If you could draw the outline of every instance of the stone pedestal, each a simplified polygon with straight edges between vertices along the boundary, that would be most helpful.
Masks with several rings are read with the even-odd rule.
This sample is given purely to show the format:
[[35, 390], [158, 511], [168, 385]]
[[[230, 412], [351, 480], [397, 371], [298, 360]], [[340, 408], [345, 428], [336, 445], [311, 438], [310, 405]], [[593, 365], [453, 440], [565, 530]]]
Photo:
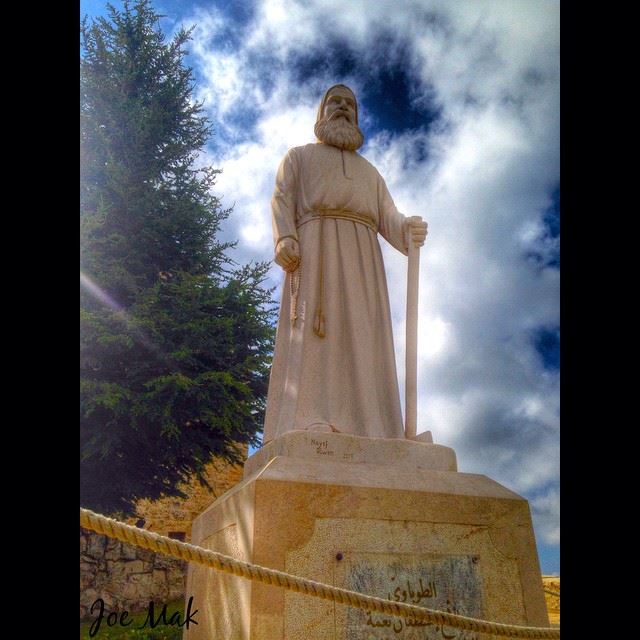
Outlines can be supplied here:
[[[458, 473], [453, 449], [426, 442], [366, 438], [341, 434], [293, 431], [264, 446], [245, 463], [245, 479], [218, 499], [193, 522], [192, 543], [247, 561], [367, 594], [504, 623], [549, 626], [528, 503], [524, 499], [483, 475]], [[187, 598], [193, 594], [198, 624], [185, 632], [185, 640], [379, 640], [484, 639], [493, 637], [434, 626], [417, 626], [401, 619], [366, 612], [221, 573], [191, 563], [187, 583]]]

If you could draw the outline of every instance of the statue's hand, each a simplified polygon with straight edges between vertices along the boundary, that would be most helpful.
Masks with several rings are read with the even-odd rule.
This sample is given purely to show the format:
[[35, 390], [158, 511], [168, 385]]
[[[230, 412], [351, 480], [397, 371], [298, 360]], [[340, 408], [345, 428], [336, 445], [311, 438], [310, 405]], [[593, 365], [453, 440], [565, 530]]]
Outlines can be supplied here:
[[293, 238], [284, 238], [278, 242], [275, 252], [275, 262], [287, 272], [294, 272], [298, 267], [300, 263], [299, 243]]
[[426, 237], [428, 233], [428, 224], [419, 217], [417, 216], [407, 217], [405, 224], [407, 229], [406, 237], [416, 246], [420, 247], [424, 245]]

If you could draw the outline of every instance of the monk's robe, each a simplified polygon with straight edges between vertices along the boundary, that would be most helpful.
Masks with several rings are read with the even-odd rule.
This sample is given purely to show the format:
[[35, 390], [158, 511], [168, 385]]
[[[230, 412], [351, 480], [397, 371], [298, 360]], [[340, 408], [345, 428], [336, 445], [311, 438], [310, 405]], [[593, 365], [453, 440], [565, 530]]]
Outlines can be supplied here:
[[264, 443], [288, 431], [329, 425], [338, 432], [371, 437], [404, 438], [394, 351], [388, 292], [378, 233], [403, 254], [407, 254], [406, 218], [397, 209], [379, 172], [359, 154], [321, 143], [290, 148], [280, 165], [271, 204], [275, 245], [287, 236], [299, 242], [301, 265], [294, 273], [287, 273], [284, 284], [268, 396], [264, 433]]

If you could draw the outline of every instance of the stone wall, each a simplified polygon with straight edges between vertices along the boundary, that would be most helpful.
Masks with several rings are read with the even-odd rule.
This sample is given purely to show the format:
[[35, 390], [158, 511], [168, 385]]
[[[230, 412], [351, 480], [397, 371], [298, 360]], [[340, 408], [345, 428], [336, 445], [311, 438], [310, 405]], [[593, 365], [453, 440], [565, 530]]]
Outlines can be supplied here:
[[[159, 534], [172, 537], [179, 537], [175, 534], [184, 534], [184, 540], [189, 542], [191, 538], [191, 522], [207, 507], [216, 499], [243, 479], [243, 465], [232, 466], [226, 463], [218, 461], [213, 461], [208, 465], [205, 473], [210, 489], [194, 480], [189, 485], [181, 485], [181, 490], [187, 495], [186, 499], [174, 498], [163, 498], [159, 500], [141, 500], [137, 503], [136, 510], [137, 517], [145, 520], [144, 528]], [[244, 459], [247, 454], [247, 449], [245, 445], [243, 449]], [[137, 518], [133, 518], [129, 522], [135, 525]]]
[[147, 608], [150, 600], [163, 604], [183, 597], [185, 588], [186, 562], [174, 559], [80, 528], [80, 620], [87, 618], [92, 604], [100, 597], [104, 600], [106, 609], [125, 609], [129, 611], [140, 611]]
[[560, 624], [560, 597], [558, 596], [552, 595], [552, 593], [560, 594], [560, 576], [543, 576], [543, 585], [545, 589], [545, 599], [549, 616], [550, 624], [556, 626]]
[[[185, 589], [186, 563], [158, 554], [80, 528], [80, 620], [88, 618], [90, 607], [98, 597], [104, 600], [106, 609], [125, 609], [132, 612], [147, 609], [150, 599], [161, 605], [183, 597]], [[136, 517], [126, 519], [129, 524], [142, 524], [143, 529], [190, 542], [192, 520], [216, 499], [242, 479], [243, 465], [233, 466], [214, 460], [207, 467], [206, 475], [210, 490], [196, 481], [181, 486], [187, 498], [165, 498], [156, 501], [142, 500], [136, 504]], [[246, 459], [246, 446], [242, 448]]]

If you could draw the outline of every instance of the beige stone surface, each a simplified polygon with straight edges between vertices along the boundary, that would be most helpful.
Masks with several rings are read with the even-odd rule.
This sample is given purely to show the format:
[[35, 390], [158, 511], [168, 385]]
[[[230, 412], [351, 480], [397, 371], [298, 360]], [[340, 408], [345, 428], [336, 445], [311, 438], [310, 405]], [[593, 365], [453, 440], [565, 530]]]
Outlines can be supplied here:
[[542, 576], [543, 584], [545, 590], [545, 598], [550, 622], [553, 626], [560, 625], [560, 576]]
[[[191, 538], [191, 526], [193, 519], [215, 500], [236, 484], [242, 478], [243, 470], [242, 465], [231, 465], [220, 460], [213, 460], [206, 466], [205, 475], [210, 488], [201, 484], [194, 478], [190, 482], [181, 484], [180, 488], [185, 494], [186, 498], [167, 497], [156, 500], [142, 499], [136, 505], [136, 517], [127, 519], [130, 524], [135, 524], [139, 518], [144, 518], [145, 522], [144, 528], [162, 535], [174, 535], [178, 533], [184, 534], [184, 540], [188, 542]], [[243, 454], [246, 458], [247, 445], [242, 445]]]
[[414, 436], [408, 439], [418, 442], [429, 443], [433, 443], [433, 439], [431, 431], [423, 431]]
[[293, 429], [310, 429], [318, 425], [354, 435], [391, 438], [404, 438], [387, 285], [379, 235], [406, 256], [409, 236], [420, 245], [426, 236], [426, 222], [417, 226], [398, 210], [379, 171], [356, 151], [359, 145], [345, 142], [354, 133], [358, 139], [358, 110], [355, 96], [349, 88], [339, 85], [329, 89], [321, 101], [315, 131], [320, 141], [290, 149], [278, 168], [271, 205], [276, 262], [286, 270], [266, 411], [264, 433], [265, 443]]
[[[465, 589], [456, 589], [439, 581], [440, 593], [438, 598], [409, 598], [407, 602], [445, 611], [453, 603], [457, 614], [483, 618], [486, 610], [503, 621], [524, 622], [509, 615], [516, 609], [525, 609], [516, 560], [503, 555], [491, 539], [488, 527], [385, 520], [367, 520], [365, 528], [360, 521], [341, 519], [318, 519], [309, 543], [287, 554], [287, 571], [295, 573], [301, 570], [313, 571], [316, 580], [359, 591], [357, 580], [348, 580], [349, 564], [363, 563], [365, 570], [388, 574], [381, 584], [371, 581], [379, 588], [367, 591], [370, 595], [393, 600], [393, 587], [399, 582], [407, 592], [408, 579], [394, 580], [387, 568], [394, 568], [394, 563], [406, 568], [406, 574], [411, 576], [411, 565], [417, 565], [423, 575], [429, 576], [429, 569], [439, 562], [454, 559], [472, 561], [479, 587], [472, 603], [465, 595]], [[366, 637], [368, 613], [337, 606], [334, 620], [327, 620], [327, 608], [324, 603], [293, 593], [285, 593], [285, 638], [298, 639], [313, 637], [329, 637], [338, 629], [348, 629], [352, 632], [337, 637]], [[374, 613], [373, 619], [381, 622], [386, 619], [396, 623], [383, 637], [398, 637], [396, 629], [404, 627], [401, 619]], [[402, 549], [403, 553], [388, 553], [389, 544]], [[483, 588], [483, 584], [500, 584], [500, 590]], [[344, 541], [336, 554], [335, 540]], [[425, 552], [425, 540], [431, 540], [429, 551]], [[338, 552], [343, 558], [339, 561], [335, 559]], [[418, 578], [411, 580], [415, 588]], [[426, 576], [423, 584], [429, 584]]]
[[400, 467], [412, 469], [428, 469], [446, 471], [457, 471], [455, 451], [451, 448], [431, 443], [430, 432], [423, 436], [424, 442], [417, 442], [401, 439], [372, 438], [328, 432], [309, 432], [302, 429], [288, 432], [265, 445], [245, 462], [244, 473], [245, 478], [256, 472], [277, 456], [285, 456], [289, 458], [317, 460], [324, 462], [337, 462], [346, 464], [361, 463]]
[[[371, 462], [336, 461], [327, 456], [299, 457], [278, 454], [259, 468], [214, 503], [193, 524], [192, 542], [254, 563], [339, 586], [369, 585], [381, 598], [392, 592], [392, 577], [410, 585], [437, 583], [437, 594], [431, 601], [423, 590], [420, 605], [447, 606], [488, 619], [503, 622], [548, 626], [548, 621], [528, 504], [523, 498], [484, 476], [428, 468], [420, 454], [428, 444], [407, 442], [417, 450], [395, 465], [391, 459]], [[349, 640], [392, 637], [407, 640], [443, 638], [442, 630], [405, 628], [386, 636], [367, 624], [367, 614], [342, 606], [190, 565], [186, 593], [195, 597], [195, 605], [201, 609], [200, 624], [184, 634], [187, 640], [222, 638], [230, 640]]]

